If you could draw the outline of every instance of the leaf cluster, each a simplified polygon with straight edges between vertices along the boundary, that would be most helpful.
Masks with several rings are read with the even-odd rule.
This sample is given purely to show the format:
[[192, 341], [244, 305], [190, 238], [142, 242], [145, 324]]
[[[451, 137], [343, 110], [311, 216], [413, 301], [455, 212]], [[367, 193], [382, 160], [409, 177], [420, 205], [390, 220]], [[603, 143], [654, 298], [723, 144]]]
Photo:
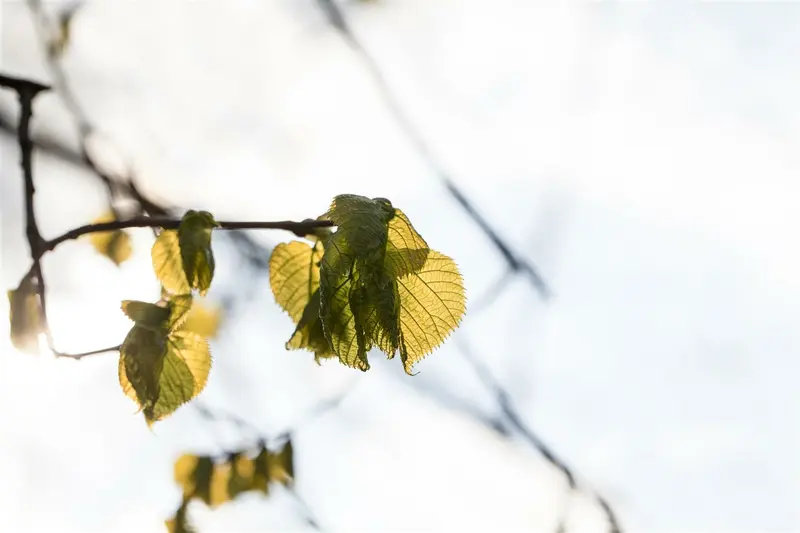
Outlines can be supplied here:
[[192, 530], [187, 514], [188, 504], [193, 500], [201, 501], [211, 508], [215, 508], [234, 499], [242, 493], [253, 492], [269, 495], [270, 485], [276, 483], [289, 486], [293, 483], [294, 473], [292, 444], [290, 439], [277, 451], [270, 451], [263, 443], [253, 454], [248, 450], [241, 450], [228, 454], [220, 461], [213, 457], [184, 454], [176, 462], [174, 468], [175, 482], [181, 487], [183, 495], [181, 503], [174, 516], [165, 522], [170, 533], [188, 532]]
[[462, 276], [452, 258], [430, 248], [402, 211], [393, 207], [390, 201], [382, 198], [371, 199], [356, 195], [338, 195], [324, 216], [337, 226], [337, 231], [323, 236], [308, 236], [311, 244], [300, 241], [279, 244], [273, 251], [270, 262], [270, 283], [276, 301], [297, 325], [286, 345], [287, 349], [303, 349], [314, 352], [316, 360], [334, 357], [347, 366], [365, 371], [370, 368], [366, 353], [375, 346], [391, 359], [399, 351], [405, 372], [411, 374], [413, 365], [438, 347], [460, 323], [466, 306]]

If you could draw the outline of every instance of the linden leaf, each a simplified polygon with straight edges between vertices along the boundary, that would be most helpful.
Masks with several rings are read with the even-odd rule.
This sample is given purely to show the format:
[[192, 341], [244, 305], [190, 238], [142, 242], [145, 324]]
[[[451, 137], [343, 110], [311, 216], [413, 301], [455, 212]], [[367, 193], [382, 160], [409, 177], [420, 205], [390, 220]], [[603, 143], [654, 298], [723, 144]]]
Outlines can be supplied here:
[[176, 483], [183, 488], [184, 498], [188, 499], [195, 493], [195, 473], [199, 464], [199, 457], [191, 454], [182, 454], [176, 461], [174, 467], [174, 478]]
[[160, 332], [168, 333], [180, 327], [187, 319], [187, 315], [192, 306], [192, 295], [177, 295], [168, 300], [163, 300], [155, 304], [145, 302], [126, 300], [121, 303], [121, 310], [138, 325], [150, 329]]
[[209, 499], [206, 503], [213, 508], [223, 504], [231, 500], [231, 496], [229, 492], [229, 483], [232, 470], [231, 465], [227, 462], [214, 465], [211, 480], [209, 492]]
[[371, 199], [361, 196], [348, 194], [336, 196], [326, 214], [337, 227], [337, 231], [333, 234], [332, 238], [343, 237], [351, 248], [359, 251], [359, 255], [364, 256], [367, 252], [384, 247], [387, 239], [387, 225], [394, 213], [391, 203], [387, 200], [379, 198]]
[[431, 250], [424, 264], [420, 270], [397, 280], [397, 286], [400, 303], [398, 322], [401, 338], [399, 349], [405, 371], [410, 374], [413, 365], [438, 347], [458, 326], [466, 310], [466, 300], [462, 277], [454, 261], [444, 254]]
[[151, 250], [151, 254], [154, 272], [166, 291], [176, 294], [185, 294], [191, 291], [184, 272], [177, 230], [165, 230], [157, 238]]
[[288, 486], [292, 481], [294, 477], [293, 460], [293, 447], [290, 439], [278, 453], [267, 452], [267, 476], [270, 482], [277, 482]]
[[289, 315], [297, 326], [290, 339], [286, 344], [286, 349], [306, 349], [314, 352], [317, 362], [320, 358], [335, 357], [324, 335], [319, 313], [320, 306], [319, 293], [319, 263], [323, 255], [323, 243], [315, 238], [314, 246], [298, 241], [281, 243], [275, 247], [270, 259], [270, 285], [276, 301]]
[[[132, 251], [132, 247], [130, 235], [126, 231], [120, 230], [115, 231], [99, 232], [93, 233], [89, 235], [90, 241], [97, 252], [108, 258], [118, 266], [131, 257]], [[92, 221], [93, 224], [116, 221], [116, 217], [110, 212]]]
[[210, 212], [189, 210], [183, 217], [178, 232], [178, 236], [181, 256], [186, 279], [191, 287], [198, 290], [202, 297], [206, 294], [210, 286], [215, 271], [215, 263], [211, 247], [211, 239], [212, 229], [218, 226]]
[[211, 358], [207, 341], [193, 332], [177, 330], [166, 335], [160, 332], [136, 324], [121, 345], [118, 373], [121, 386], [124, 392], [139, 405], [149, 425], [164, 418], [200, 393], [206, 384], [211, 364]]
[[231, 469], [228, 481], [227, 489], [231, 500], [241, 493], [249, 491], [254, 489], [254, 479], [256, 467], [255, 461], [247, 457], [242, 453], [234, 453], [230, 458], [229, 462]]
[[210, 506], [211, 501], [211, 494], [212, 478], [214, 474], [215, 466], [211, 457], [203, 456], [198, 458], [196, 467], [192, 476], [192, 490], [190, 494], [200, 499]]
[[313, 293], [319, 285], [319, 269], [318, 264], [322, 256], [321, 246], [312, 246], [300, 241], [292, 241], [288, 243], [280, 243], [274, 248], [270, 258], [270, 285], [276, 301], [289, 315], [296, 324], [299, 320]]
[[188, 500], [184, 499], [173, 517], [165, 521], [165, 523], [168, 533], [195, 533], [196, 531], [189, 521], [187, 514]]
[[39, 335], [44, 331], [44, 327], [39, 298], [31, 282], [24, 279], [17, 289], [6, 291], [9, 302], [10, 339], [14, 347], [21, 352], [33, 355], [39, 354]]
[[306, 306], [294, 332], [292, 336], [286, 344], [286, 349], [306, 349], [315, 353], [315, 361], [319, 364], [321, 359], [337, 357], [332, 350], [329, 343], [324, 334], [322, 323], [320, 316], [320, 297], [319, 288], [317, 287]]
[[266, 447], [262, 447], [254, 460], [253, 484], [253, 489], [268, 495], [269, 491], [269, 453]]
[[221, 311], [218, 306], [213, 306], [196, 299], [193, 304], [180, 328], [187, 331], [191, 331], [207, 339], [215, 337], [218, 331], [221, 320]]
[[394, 209], [394, 217], [388, 222], [388, 228], [385, 267], [389, 276], [395, 278], [415, 272], [422, 268], [427, 258], [430, 249], [424, 239], [417, 233], [404, 213], [398, 209]]
[[405, 370], [410, 375], [413, 364], [438, 347], [459, 324], [466, 305], [461, 275], [452, 259], [430, 249], [422, 237], [417, 233], [404, 213], [382, 198], [371, 199], [353, 195], [337, 196], [327, 214], [338, 229], [327, 239], [320, 269], [320, 315], [324, 334], [334, 352], [344, 365], [363, 370], [370, 369], [366, 353], [376, 345], [391, 358], [399, 349]]

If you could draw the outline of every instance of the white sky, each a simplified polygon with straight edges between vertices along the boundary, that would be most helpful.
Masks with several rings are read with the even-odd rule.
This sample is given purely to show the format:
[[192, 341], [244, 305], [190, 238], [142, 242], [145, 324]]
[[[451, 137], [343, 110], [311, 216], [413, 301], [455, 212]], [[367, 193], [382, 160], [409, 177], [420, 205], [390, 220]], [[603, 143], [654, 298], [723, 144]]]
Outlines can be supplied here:
[[[800, 4], [549, 4], [512, 0], [402, 0], [350, 5], [353, 23], [438, 155], [486, 215], [542, 269], [556, 296], [545, 305], [518, 280], [487, 311], [468, 318], [460, 332], [512, 392], [527, 420], [588, 483], [610, 498], [628, 531], [800, 531], [800, 443], [797, 377], [800, 351], [800, 248], [795, 230], [800, 222], [800, 70]], [[147, 192], [187, 207], [210, 209], [219, 219], [300, 219], [322, 213], [334, 195], [346, 192], [387, 197], [404, 210], [433, 247], [455, 258], [464, 272], [469, 296], [477, 297], [502, 274], [504, 266], [404, 140], [355, 57], [324, 23], [311, 1], [91, 1], [75, 20], [65, 67], [81, 102], [108, 138], [100, 155], [111, 162], [130, 157]], [[397, 361], [379, 362], [367, 375], [330, 365], [318, 369], [311, 356], [282, 350], [292, 326], [272, 301], [264, 278], [213, 346], [215, 364], [203, 402], [238, 412], [269, 433], [293, 424], [320, 400], [357, 385], [341, 407], [297, 433], [298, 489], [327, 530], [551, 530], [563, 500], [563, 480], [522, 443], [509, 443], [410, 389]], [[114, 354], [78, 362], [26, 357], [13, 351], [4, 333], [0, 346], [0, 531], [157, 532], [180, 498], [172, 479], [172, 460], [184, 450], [211, 451], [240, 442], [236, 432], [204, 429], [187, 408], [149, 431], [118, 387]], [[54, 333], [63, 350], [81, 350], [119, 343], [130, 324], [118, 310], [119, 300], [157, 298], [157, 285], [150, 270], [147, 231], [137, 233], [135, 258], [118, 270], [81, 243], [67, 244], [46, 259]], [[102, 213], [105, 193], [78, 171], [41, 155], [36, 161], [38, 211], [47, 237]], [[27, 268], [17, 147], [6, 137], [1, 139], [2, 283], [11, 289]], [[213, 512], [193, 508], [201, 532], [288, 530], [303, 527], [291, 500], [277, 493], [266, 502], [254, 496]], [[48, 81], [24, 2], [4, 0], [0, 9], [3, 71]], [[418, 366], [421, 380], [489, 408], [492, 404], [450, 342]], [[38, 99], [34, 127], [70, 136], [68, 117], [56, 97]], [[590, 506], [575, 502], [574, 527], [599, 532], [602, 518]], [[220, 286], [237, 282], [234, 258], [220, 257]], [[0, 104], [13, 109], [14, 96], [2, 93]], [[280, 234], [262, 234], [265, 243], [288, 238]]]

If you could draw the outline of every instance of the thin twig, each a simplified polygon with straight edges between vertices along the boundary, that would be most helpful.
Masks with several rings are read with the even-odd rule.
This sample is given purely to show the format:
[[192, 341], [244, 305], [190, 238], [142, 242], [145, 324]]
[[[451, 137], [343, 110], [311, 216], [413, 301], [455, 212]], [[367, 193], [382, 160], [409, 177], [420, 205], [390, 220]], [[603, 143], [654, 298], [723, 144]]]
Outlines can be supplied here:
[[110, 347], [77, 353], [70, 353], [60, 352], [53, 350], [55, 356], [60, 358], [64, 358], [78, 360], [88, 356], [97, 355], [112, 352], [116, 352], [120, 350], [121, 344], [116, 346]]
[[436, 158], [420, 130], [411, 120], [403, 108], [376, 61], [357, 37], [348, 24], [344, 11], [336, 4], [335, 0], [317, 0], [317, 4], [325, 15], [330, 25], [335, 28], [359, 58], [372, 79], [387, 109], [419, 155], [434, 172], [451, 196], [481, 230], [492, 243], [511, 269], [515, 272], [524, 275], [543, 299], [548, 299], [552, 292], [538, 271], [528, 260], [513, 251], [511, 246], [477, 209], [474, 204], [456, 184], [452, 176]]

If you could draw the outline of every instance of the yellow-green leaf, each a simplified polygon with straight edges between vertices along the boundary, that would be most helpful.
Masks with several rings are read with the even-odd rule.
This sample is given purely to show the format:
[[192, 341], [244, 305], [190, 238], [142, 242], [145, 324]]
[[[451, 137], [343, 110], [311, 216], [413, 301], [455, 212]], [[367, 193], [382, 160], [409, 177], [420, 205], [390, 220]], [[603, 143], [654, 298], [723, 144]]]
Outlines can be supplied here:
[[213, 228], [218, 226], [210, 212], [189, 210], [183, 217], [178, 232], [179, 243], [184, 273], [190, 287], [198, 290], [201, 295], [206, 295], [214, 275], [215, 263], [211, 247], [211, 237]]
[[370, 369], [366, 354], [375, 345], [392, 358], [399, 349], [405, 371], [410, 374], [414, 364], [441, 344], [458, 325], [465, 311], [465, 299], [461, 275], [452, 259], [430, 249], [402, 211], [395, 209], [387, 199], [349, 195], [336, 196], [327, 214], [338, 229], [327, 239], [320, 269], [320, 314], [323, 332], [333, 351], [344, 365], [363, 370]]
[[370, 199], [363, 196], [346, 194], [336, 196], [329, 209], [326, 216], [338, 227], [332, 238], [344, 238], [351, 249], [358, 250], [360, 255], [364, 256], [368, 251], [384, 247], [387, 239], [387, 225], [394, 213], [391, 202], [382, 198]]
[[270, 270], [270, 285], [276, 301], [289, 315], [295, 323], [299, 321], [312, 295], [319, 285], [319, 268], [318, 264], [322, 256], [322, 247], [317, 245], [313, 247], [306, 243], [299, 241], [292, 241], [288, 243], [280, 243], [274, 248], [270, 258], [269, 266]]
[[[98, 232], [89, 235], [89, 239], [96, 251], [118, 265], [129, 259], [132, 253], [132, 247], [130, 235], [125, 230], [114, 230], [116, 231]], [[116, 219], [113, 213], [109, 212], [94, 220], [93, 224], [108, 222], [112, 222]]]
[[444, 254], [431, 250], [424, 264], [420, 270], [397, 280], [398, 295], [400, 299], [399, 324], [401, 339], [399, 350], [405, 371], [410, 374], [413, 365], [437, 348], [458, 326], [466, 310], [466, 300], [462, 277], [454, 261]]
[[10, 309], [9, 317], [10, 323], [10, 336], [13, 346], [21, 352], [34, 355], [39, 354], [39, 336], [44, 330], [39, 298], [31, 282], [24, 279], [17, 289], [7, 291]]
[[268, 476], [270, 482], [277, 482], [286, 485], [290, 485], [294, 477], [293, 452], [292, 440], [288, 440], [280, 451], [276, 453], [268, 452], [267, 458]]
[[232, 499], [243, 492], [249, 491], [254, 489], [254, 479], [256, 467], [254, 460], [249, 458], [242, 452], [238, 452], [231, 455], [229, 459], [230, 471], [227, 488], [229, 497]]
[[211, 364], [211, 356], [206, 340], [194, 333], [180, 330], [167, 334], [140, 326], [136, 324], [126, 338], [120, 350], [119, 377], [122, 390], [139, 405], [149, 425], [164, 418], [200, 393], [206, 384]]
[[164, 230], [157, 238], [151, 250], [151, 254], [154, 271], [164, 289], [173, 294], [188, 294], [191, 290], [184, 271], [177, 231], [173, 230]]
[[162, 300], [155, 304], [146, 302], [126, 300], [122, 302], [121, 308], [124, 313], [139, 326], [165, 333], [170, 332], [178, 328], [186, 321], [188, 312], [192, 307], [192, 295], [177, 295], [168, 300]]
[[188, 519], [188, 506], [189, 500], [184, 499], [173, 517], [165, 521], [165, 523], [168, 533], [195, 533], [195, 530]]
[[180, 328], [187, 331], [191, 331], [207, 339], [214, 338], [219, 330], [221, 320], [221, 311], [219, 307], [198, 299], [195, 299], [193, 304]]
[[336, 357], [324, 333], [321, 319], [320, 318], [320, 295], [318, 287], [312, 295], [304, 310], [302, 315], [292, 336], [286, 344], [286, 349], [305, 349], [314, 352], [316, 360], [319, 364], [321, 359], [332, 358]]
[[274, 249], [270, 259], [270, 285], [276, 301], [289, 315], [297, 326], [291, 338], [286, 344], [286, 349], [306, 349], [314, 352], [317, 359], [334, 356], [324, 335], [319, 315], [320, 304], [319, 295], [319, 263], [323, 255], [323, 243], [317, 239], [313, 246], [299, 241], [278, 244]]

